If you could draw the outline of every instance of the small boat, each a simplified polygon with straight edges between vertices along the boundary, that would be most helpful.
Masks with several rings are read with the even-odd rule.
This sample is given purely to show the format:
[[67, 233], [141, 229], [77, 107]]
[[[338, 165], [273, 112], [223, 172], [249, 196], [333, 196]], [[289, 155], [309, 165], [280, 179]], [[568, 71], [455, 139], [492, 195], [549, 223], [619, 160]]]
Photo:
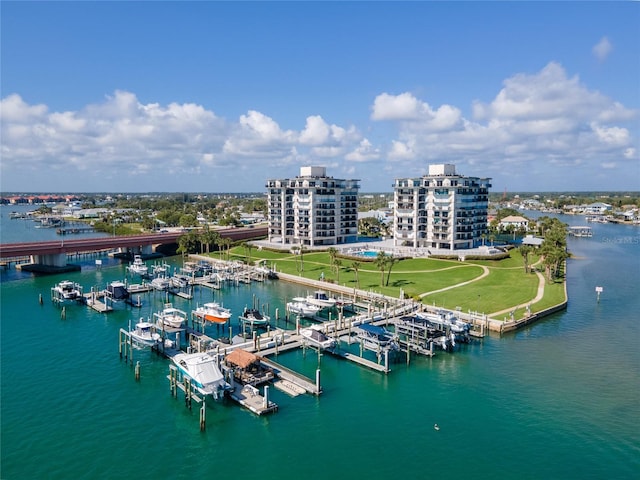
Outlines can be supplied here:
[[164, 276], [160, 276], [153, 278], [150, 283], [152, 287], [156, 290], [164, 291], [169, 289], [170, 285], [170, 279]]
[[338, 300], [329, 297], [325, 291], [321, 290], [316, 290], [313, 295], [308, 295], [306, 298], [307, 303], [313, 304], [318, 306], [322, 308], [329, 308], [335, 306]]
[[383, 327], [370, 324], [363, 324], [356, 327], [357, 338], [364, 348], [376, 352], [383, 350], [398, 350], [399, 347], [394, 334]]
[[242, 314], [238, 318], [244, 323], [248, 323], [252, 326], [265, 326], [269, 324], [270, 316], [260, 313], [258, 309], [253, 308], [249, 309], [250, 308], [245, 307]]
[[229, 384], [225, 380], [219, 366], [218, 358], [207, 353], [180, 353], [172, 357], [173, 362], [182, 374], [192, 379], [193, 384], [202, 395], [212, 395], [215, 399], [222, 398], [224, 392], [230, 388]]
[[173, 307], [171, 303], [165, 303], [162, 312], [156, 312], [153, 314], [156, 319], [156, 324], [160, 326], [167, 326], [175, 328], [179, 328], [187, 322], [187, 313], [174, 307]]
[[159, 342], [161, 338], [160, 334], [156, 333], [155, 330], [156, 326], [152, 323], [141, 318], [140, 321], [135, 325], [135, 329], [129, 331], [129, 333], [134, 342], [140, 347], [152, 346]]
[[323, 308], [314, 304], [308, 303], [305, 298], [301, 297], [294, 297], [291, 302], [286, 303], [286, 307], [287, 311], [291, 313], [307, 317], [314, 317]]
[[308, 328], [300, 330], [301, 336], [310, 344], [315, 346], [321, 349], [329, 349], [333, 348], [336, 344], [336, 340], [328, 336], [321, 331], [316, 328]]
[[59, 302], [72, 301], [77, 301], [83, 299], [82, 286], [77, 283], [67, 280], [65, 280], [60, 282], [51, 288], [52, 295], [52, 299]]
[[115, 302], [126, 301], [131, 296], [127, 288], [126, 284], [120, 281], [114, 281], [107, 285], [105, 293], [106, 297]]
[[210, 302], [198, 307], [192, 312], [195, 316], [209, 322], [219, 324], [223, 324], [227, 322], [231, 316], [231, 312], [229, 309], [225, 308], [216, 302]]
[[135, 274], [142, 276], [148, 275], [148, 268], [142, 259], [141, 255], [135, 255], [133, 262], [126, 268], [130, 273]]

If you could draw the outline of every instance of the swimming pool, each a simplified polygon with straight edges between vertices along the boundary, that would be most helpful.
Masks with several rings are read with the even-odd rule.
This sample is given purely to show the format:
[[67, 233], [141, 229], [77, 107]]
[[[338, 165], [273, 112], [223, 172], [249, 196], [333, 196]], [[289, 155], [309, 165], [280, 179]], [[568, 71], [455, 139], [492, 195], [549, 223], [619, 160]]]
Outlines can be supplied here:
[[373, 258], [377, 257], [378, 253], [378, 251], [374, 250], [361, 250], [363, 251], [355, 252], [354, 255], [357, 256], [365, 257], [369, 258]]

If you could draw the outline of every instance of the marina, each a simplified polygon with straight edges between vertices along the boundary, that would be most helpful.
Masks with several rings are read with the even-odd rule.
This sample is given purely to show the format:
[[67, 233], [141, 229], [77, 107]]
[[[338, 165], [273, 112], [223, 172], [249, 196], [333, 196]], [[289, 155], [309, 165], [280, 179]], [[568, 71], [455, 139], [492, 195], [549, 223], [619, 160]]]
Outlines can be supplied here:
[[[286, 303], [295, 297], [304, 297], [314, 288], [277, 281], [236, 285], [226, 281], [218, 291], [194, 285], [192, 300], [171, 296], [174, 306], [188, 312], [207, 302], [216, 300], [235, 314], [226, 326], [206, 325], [204, 335], [214, 339], [236, 337], [240, 332], [236, 316], [256, 297], [270, 305], [271, 330], [256, 336], [262, 362], [273, 362], [305, 378], [314, 389], [316, 372], [321, 371], [321, 394], [303, 393], [272, 365], [275, 379], [258, 387], [260, 396], [267, 385], [269, 401], [277, 404], [278, 410], [261, 416], [226, 396], [220, 401], [209, 400], [191, 387], [191, 397], [184, 390], [185, 380], [176, 383], [176, 397], [171, 396], [168, 374], [173, 362], [147, 349], [133, 349], [133, 362], [119, 360], [116, 344], [118, 331], [162, 308], [167, 292], [153, 290], [142, 294], [142, 307], [118, 309], [105, 315], [80, 304], [69, 304], [64, 322], [54, 302], [38, 303], [39, 294], [47, 298], [52, 286], [65, 279], [81, 284], [86, 295], [90, 287], [125, 278], [125, 265], [103, 265], [102, 269], [2, 282], [3, 354], [3, 440], [21, 447], [3, 455], [3, 472], [7, 478], [24, 477], [24, 465], [35, 458], [29, 478], [67, 478], [78, 474], [89, 462], [109, 476], [140, 474], [128, 465], [133, 441], [139, 454], [168, 459], [149, 463], [143, 476], [163, 478], [174, 465], [175, 445], [192, 454], [175, 478], [208, 475], [214, 468], [219, 475], [254, 475], [258, 471], [239, 446], [251, 441], [267, 457], [277, 459], [261, 466], [258, 473], [266, 478], [283, 478], [281, 458], [289, 469], [308, 471], [308, 458], [294, 454], [302, 447], [320, 451], [329, 445], [350, 455], [334, 457], [331, 464], [346, 476], [384, 478], [397, 472], [399, 463], [406, 474], [419, 477], [424, 474], [424, 447], [428, 445], [434, 468], [447, 468], [451, 453], [468, 437], [483, 445], [500, 445], [500, 459], [489, 462], [485, 448], [471, 449], [465, 453], [469, 463], [452, 470], [452, 476], [469, 477], [480, 474], [533, 478], [567, 476], [631, 478], [637, 469], [637, 350], [635, 346], [637, 299], [629, 278], [638, 278], [628, 258], [637, 258], [636, 231], [626, 227], [594, 224], [594, 242], [568, 239], [575, 258], [569, 259], [568, 274], [571, 301], [568, 309], [513, 333], [485, 332], [484, 340], [457, 344], [454, 354], [434, 347], [435, 356], [411, 354], [411, 364], [407, 367], [402, 335], [399, 340], [403, 351], [391, 361], [388, 375], [333, 354], [296, 343], [296, 316], [285, 319]], [[403, 442], [386, 450], [399, 462], [377, 462], [375, 468], [353, 460], [366, 456], [380, 447], [380, 435], [364, 435], [375, 421], [377, 431], [402, 434]], [[358, 359], [360, 346], [349, 333], [349, 323], [334, 316], [317, 325], [334, 337], [332, 324], [339, 322], [342, 349]], [[614, 349], [608, 341], [613, 324], [632, 334], [619, 337]], [[31, 355], [28, 376], [22, 374], [26, 351], [47, 351], [47, 355]], [[166, 353], [177, 353], [174, 330], [164, 334], [175, 343]], [[286, 345], [279, 341], [276, 355], [273, 338], [284, 331]], [[604, 285], [604, 293], [597, 304], [594, 285]], [[365, 360], [377, 365], [375, 352], [365, 351]], [[184, 340], [188, 330], [181, 331], [181, 350], [193, 346]], [[301, 317], [300, 330], [315, 324]], [[253, 349], [252, 333], [247, 335], [246, 350]], [[602, 248], [604, 238], [621, 240]], [[207, 427], [199, 432], [203, 410]], [[64, 432], [66, 441], [58, 443], [58, 432]], [[414, 315], [397, 310], [398, 317]], [[195, 408], [185, 408], [189, 397]], [[71, 383], [84, 388], [67, 388]], [[312, 479], [323, 475], [310, 472]]]

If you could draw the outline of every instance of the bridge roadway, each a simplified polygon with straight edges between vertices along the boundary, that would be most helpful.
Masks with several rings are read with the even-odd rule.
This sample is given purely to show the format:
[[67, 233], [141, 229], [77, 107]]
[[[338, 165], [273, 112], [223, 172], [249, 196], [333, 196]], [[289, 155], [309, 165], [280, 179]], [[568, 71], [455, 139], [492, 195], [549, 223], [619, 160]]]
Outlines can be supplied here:
[[[0, 244], [0, 258], [6, 258], [33, 255], [46, 255], [96, 251], [124, 247], [139, 247], [145, 245], [150, 245], [174, 243], [186, 232], [167, 232], [167, 233], [126, 236], [116, 236], [69, 240], [62, 239], [53, 241]], [[254, 227], [252, 228], [234, 228], [215, 230], [223, 238], [230, 238], [234, 241], [246, 240], [267, 235], [268, 227]]]

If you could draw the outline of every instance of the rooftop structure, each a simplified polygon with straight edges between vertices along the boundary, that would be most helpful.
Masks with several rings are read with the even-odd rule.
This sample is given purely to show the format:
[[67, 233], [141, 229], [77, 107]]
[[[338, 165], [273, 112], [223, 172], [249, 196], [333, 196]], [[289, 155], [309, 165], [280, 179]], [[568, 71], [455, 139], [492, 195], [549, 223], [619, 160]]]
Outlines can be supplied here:
[[357, 240], [357, 219], [359, 180], [334, 179], [326, 174], [326, 168], [319, 166], [306, 166], [300, 168], [300, 175], [290, 179], [268, 180], [266, 184], [269, 222], [268, 235], [270, 242], [288, 245], [320, 246], [353, 242]]
[[394, 246], [423, 247], [454, 250], [472, 248], [480, 242], [482, 235], [487, 233], [488, 190], [491, 186], [489, 178], [467, 177], [456, 173], [455, 165], [449, 164], [429, 165], [428, 174], [418, 178], [399, 178], [394, 181]]

